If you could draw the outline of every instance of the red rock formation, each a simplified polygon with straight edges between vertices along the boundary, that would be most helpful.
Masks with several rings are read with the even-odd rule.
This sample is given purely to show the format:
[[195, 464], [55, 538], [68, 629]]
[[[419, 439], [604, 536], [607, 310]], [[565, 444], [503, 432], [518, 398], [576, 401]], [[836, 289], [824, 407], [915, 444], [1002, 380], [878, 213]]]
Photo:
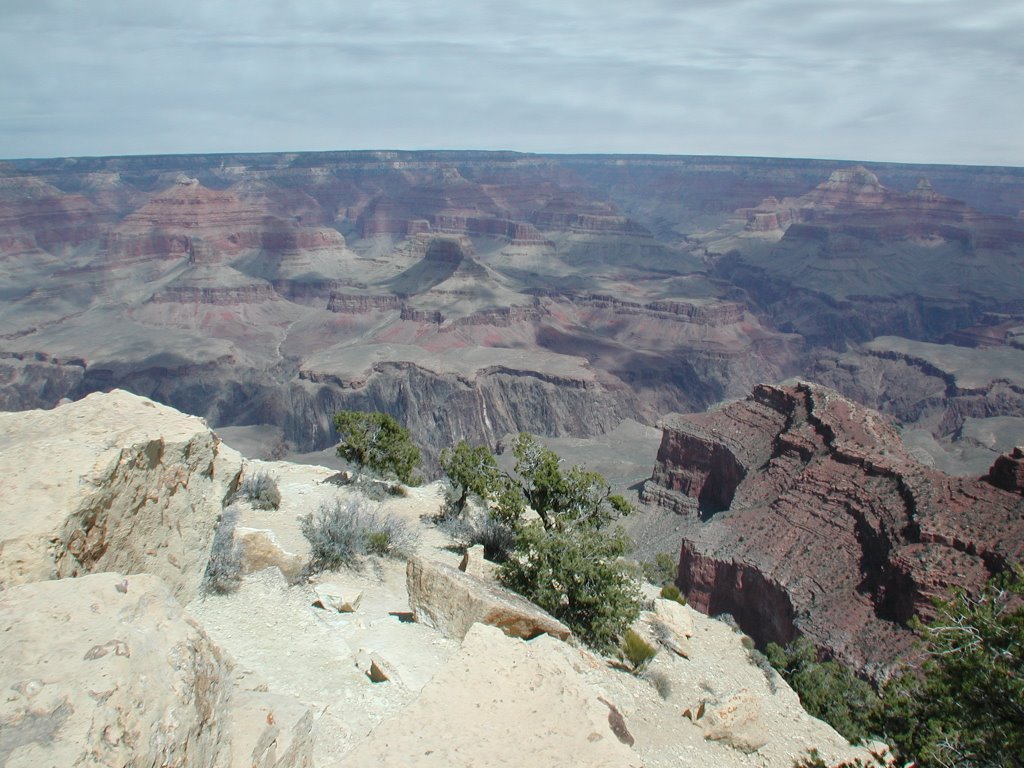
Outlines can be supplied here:
[[787, 642], [800, 632], [833, 654], [868, 674], [883, 675], [913, 641], [905, 623], [914, 615], [928, 615], [931, 600], [956, 584], [977, 590], [992, 573], [1024, 557], [1024, 499], [981, 481], [947, 476], [909, 459], [896, 430], [885, 417], [820, 386], [800, 384], [791, 386], [758, 386], [750, 397], [709, 413], [667, 418], [656, 468], [643, 493], [644, 500], [680, 512], [688, 522], [680, 559], [680, 585], [695, 608], [711, 613], [730, 612], [758, 642]]
[[[827, 180], [800, 197], [783, 199], [767, 198], [754, 208], [739, 209], [737, 213], [746, 217], [748, 231], [786, 230], [787, 237], [808, 237], [810, 232], [823, 241], [833, 232], [874, 240], [912, 238], [927, 241], [936, 239], [959, 243], [966, 248], [1002, 249], [1014, 244], [1024, 243], [1024, 230], [1010, 218], [980, 214], [961, 201], [936, 193], [927, 179], [921, 179], [916, 189], [906, 192], [891, 190], [882, 185], [876, 175], [860, 166], [834, 171]], [[817, 225], [814, 230], [800, 229], [799, 224]]]
[[302, 224], [303, 215], [282, 218], [271, 213], [269, 208], [281, 208], [284, 204], [280, 199], [250, 194], [240, 195], [232, 189], [218, 190], [209, 189], [194, 179], [182, 177], [172, 187], [150, 197], [145, 204], [130, 214], [105, 238], [105, 249], [117, 259], [135, 261], [153, 257], [175, 259], [187, 257], [190, 262], [200, 264], [224, 262], [244, 253], [260, 250], [278, 253], [345, 247], [344, 239], [336, 230], [318, 225], [317, 216], [305, 215], [313, 226]]
[[98, 237], [102, 225], [110, 223], [112, 216], [89, 199], [77, 194], [67, 194], [35, 177], [27, 176], [0, 177], [0, 259], [7, 260], [26, 255], [38, 255], [42, 252], [60, 254]]
[[1012, 451], [997, 458], [985, 479], [993, 485], [1007, 491], [1024, 495], [1024, 448], [1017, 446]]

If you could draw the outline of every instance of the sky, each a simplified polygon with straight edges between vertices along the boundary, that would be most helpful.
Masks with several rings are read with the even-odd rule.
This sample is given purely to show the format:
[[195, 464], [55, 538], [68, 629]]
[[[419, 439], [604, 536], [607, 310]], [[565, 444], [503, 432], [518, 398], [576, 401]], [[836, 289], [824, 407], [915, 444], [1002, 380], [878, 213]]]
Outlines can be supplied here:
[[0, 0], [0, 158], [146, 154], [371, 149], [487, 149], [550, 153], [633, 153], [803, 157], [853, 160], [1024, 166], [1024, 0], [474, 0]]

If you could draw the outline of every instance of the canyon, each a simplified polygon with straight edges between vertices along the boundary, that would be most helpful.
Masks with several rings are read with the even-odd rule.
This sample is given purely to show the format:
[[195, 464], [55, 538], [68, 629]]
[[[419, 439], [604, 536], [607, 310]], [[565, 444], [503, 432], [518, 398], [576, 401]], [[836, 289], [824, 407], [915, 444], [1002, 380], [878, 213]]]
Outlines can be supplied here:
[[951, 449], [966, 420], [1021, 417], [1020, 378], [999, 379], [996, 395], [947, 387], [936, 399], [930, 369], [915, 375], [923, 396], [910, 405], [889, 394], [878, 368], [915, 367], [918, 356], [866, 347], [885, 337], [1015, 351], [1024, 292], [1024, 179], [1019, 169], [928, 167], [735, 158], [548, 156], [480, 152], [337, 152], [323, 153], [13, 160], [0, 164], [0, 408], [40, 408], [118, 386], [204, 417], [217, 427], [274, 426], [289, 452], [318, 451], [335, 442], [329, 416], [339, 408], [386, 410], [405, 422], [429, 456], [459, 438], [493, 445], [520, 429], [554, 437], [599, 437], [629, 418], [651, 426], [666, 412], [698, 410], [745, 395], [756, 384], [798, 375], [816, 379], [913, 423], [924, 417], [922, 446], [942, 465], [959, 450], [972, 468], [1013, 446], [968, 444]]
[[203, 418], [266, 460], [325, 451], [337, 442], [330, 417], [339, 409], [386, 410], [410, 429], [433, 476], [438, 452], [461, 438], [499, 448], [521, 430], [631, 468], [614, 478], [618, 490], [637, 489], [651, 468], [621, 450], [655, 451], [654, 424], [664, 428], [659, 458], [641, 493], [650, 532], [640, 551], [680, 553], [680, 584], [702, 611], [730, 613], [759, 642], [790, 640], [799, 633], [869, 676], [883, 677], [910, 646], [905, 622], [952, 585], [977, 586], [1006, 563], [1020, 559], [1020, 447], [1024, 426], [1024, 169], [720, 157], [533, 155], [504, 152], [381, 152], [377, 151], [8, 160], [0, 163], [0, 410], [25, 411], [120, 388]]

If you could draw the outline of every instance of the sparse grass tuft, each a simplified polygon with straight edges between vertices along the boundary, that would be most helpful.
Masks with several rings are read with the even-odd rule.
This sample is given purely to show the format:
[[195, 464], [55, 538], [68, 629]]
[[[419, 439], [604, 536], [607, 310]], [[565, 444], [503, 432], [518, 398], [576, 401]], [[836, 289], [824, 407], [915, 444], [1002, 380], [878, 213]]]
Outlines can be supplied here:
[[279, 509], [281, 497], [277, 482], [269, 473], [260, 472], [244, 478], [238, 493], [248, 499], [254, 508], [261, 509]]
[[685, 597], [683, 597], [678, 587], [673, 584], [663, 586], [660, 592], [660, 597], [665, 599], [672, 600], [682, 605], [687, 605], [687, 601]]
[[657, 649], [645, 641], [642, 635], [631, 629], [626, 632], [621, 645], [621, 652], [623, 657], [630, 665], [636, 674], [657, 654]]

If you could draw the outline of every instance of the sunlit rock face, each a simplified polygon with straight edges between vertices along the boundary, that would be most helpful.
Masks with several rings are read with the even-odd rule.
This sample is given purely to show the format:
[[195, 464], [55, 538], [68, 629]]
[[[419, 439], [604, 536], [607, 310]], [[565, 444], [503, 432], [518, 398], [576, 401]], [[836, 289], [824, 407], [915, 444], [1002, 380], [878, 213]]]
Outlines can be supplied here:
[[679, 581], [692, 605], [708, 613], [731, 613], [758, 641], [788, 643], [799, 633], [866, 673], [883, 676], [894, 659], [909, 649], [914, 638], [905, 625], [912, 616], [930, 616], [932, 597], [941, 596], [953, 585], [977, 589], [993, 574], [1024, 556], [1024, 506], [1019, 491], [1005, 490], [1007, 469], [993, 468], [997, 482], [949, 476], [922, 465], [909, 456], [889, 419], [818, 385], [758, 386], [749, 397], [711, 413], [667, 418], [657, 465], [642, 494], [646, 500], [688, 518], [681, 555]]

